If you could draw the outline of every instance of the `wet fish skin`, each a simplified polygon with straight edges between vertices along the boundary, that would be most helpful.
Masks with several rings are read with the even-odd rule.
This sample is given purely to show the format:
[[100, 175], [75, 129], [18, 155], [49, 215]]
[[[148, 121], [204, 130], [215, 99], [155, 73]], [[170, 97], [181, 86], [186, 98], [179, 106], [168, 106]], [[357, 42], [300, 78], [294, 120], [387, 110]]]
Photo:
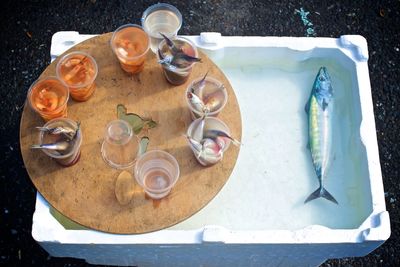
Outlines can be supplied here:
[[197, 159], [201, 159], [201, 161], [211, 163], [215, 163], [220, 160], [223, 156], [223, 147], [220, 147], [218, 143], [217, 144], [214, 140], [207, 138], [203, 139], [199, 142], [188, 136], [186, 136], [187, 139], [190, 145], [193, 149], [196, 157]]
[[189, 136], [185, 136], [187, 139], [191, 147], [197, 152], [196, 157], [197, 158], [199, 158], [201, 155], [203, 148], [202, 144], [199, 142], [195, 140]]
[[180, 52], [173, 56], [171, 62], [172, 65], [180, 67], [184, 67], [187, 65], [188, 65], [193, 62], [200, 62], [201, 60], [200, 58], [194, 57], [186, 54], [182, 52]]
[[58, 126], [53, 128], [43, 127], [36, 127], [39, 131], [46, 132], [53, 135], [63, 135], [69, 139], [67, 140], [71, 140], [74, 139], [80, 127], [80, 122], [77, 122], [77, 124], [76, 129], [73, 129], [67, 126]]
[[308, 116], [308, 134], [309, 144], [308, 146], [311, 154], [314, 167], [319, 183], [319, 188], [309, 195], [309, 196], [304, 203], [322, 197], [336, 204], [338, 204], [337, 200], [324, 188], [324, 179], [326, 178], [331, 159], [332, 133], [332, 117], [334, 110], [334, 103], [333, 90], [330, 77], [325, 67], [321, 67], [314, 82], [310, 97], [306, 105], [305, 110]]
[[31, 149], [41, 149], [56, 150], [60, 151], [68, 149], [68, 148], [71, 144], [69, 142], [65, 141], [60, 141], [55, 143], [41, 144], [35, 144], [31, 145]]
[[205, 112], [205, 106], [202, 100], [195, 94], [191, 92], [187, 92], [187, 97], [195, 109], [201, 112]]
[[174, 42], [164, 34], [160, 32], [160, 34], [164, 39], [165, 40], [167, 45], [171, 50], [172, 54], [178, 53], [183, 51], [182, 50], [176, 46]]
[[161, 52], [162, 51], [158, 51], [159, 56], [160, 60], [159, 62], [162, 64], [166, 64], [173, 68], [173, 67], [184, 68], [189, 66], [194, 62], [199, 62], [202, 60], [199, 58], [188, 55], [183, 51], [181, 47], [179, 47], [169, 38], [164, 34], [160, 32], [160, 34], [164, 39], [170, 51], [172, 56], [168, 57], [164, 57]]
[[229, 135], [223, 131], [212, 129], [214, 130], [209, 130], [205, 131], [204, 136], [208, 138], [210, 138], [214, 140], [217, 140], [217, 138], [226, 138], [231, 140], [234, 145], [239, 146], [241, 143], [237, 140], [233, 138]]

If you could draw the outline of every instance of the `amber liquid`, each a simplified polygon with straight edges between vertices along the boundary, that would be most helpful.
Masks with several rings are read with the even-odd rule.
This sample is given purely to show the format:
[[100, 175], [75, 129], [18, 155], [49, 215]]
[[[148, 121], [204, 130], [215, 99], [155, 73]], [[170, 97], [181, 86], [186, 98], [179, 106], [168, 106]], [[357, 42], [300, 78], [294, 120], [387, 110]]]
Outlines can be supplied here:
[[62, 85], [60, 81], [56, 80], [43, 80], [34, 85], [29, 96], [29, 100], [32, 107], [35, 110], [40, 114], [43, 119], [47, 121], [55, 118], [67, 116], [67, 105], [66, 101], [68, 96], [68, 91], [66, 87]]
[[59, 71], [62, 80], [69, 86], [70, 94], [73, 99], [77, 101], [84, 101], [88, 100], [93, 93], [96, 87], [94, 81], [96, 73], [95, 66], [96, 63], [94, 62], [88, 57], [82, 54], [75, 54], [69, 57], [68, 57], [61, 63]]
[[120, 62], [122, 69], [130, 73], [137, 73], [143, 70], [146, 56], [149, 46], [149, 41], [148, 36], [142, 29], [134, 27], [128, 27], [120, 30], [116, 33], [114, 39], [112, 40], [113, 44], [114, 50]]

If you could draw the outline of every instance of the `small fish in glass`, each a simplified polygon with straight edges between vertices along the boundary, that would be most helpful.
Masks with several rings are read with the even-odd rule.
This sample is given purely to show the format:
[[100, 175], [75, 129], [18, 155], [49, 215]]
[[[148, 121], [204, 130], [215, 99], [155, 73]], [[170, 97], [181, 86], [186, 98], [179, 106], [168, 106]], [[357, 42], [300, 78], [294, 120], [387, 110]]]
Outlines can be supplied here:
[[201, 59], [193, 55], [189, 54], [191, 50], [189, 49], [185, 43], [179, 42], [175, 42], [170, 39], [164, 34], [160, 33], [163, 37], [169, 49], [163, 51], [159, 49], [158, 54], [160, 58], [159, 63], [164, 64], [171, 65], [172, 68], [185, 68], [191, 65], [192, 63], [201, 61]]
[[198, 62], [201, 62], [201, 60], [198, 56], [198, 52], [196, 47], [194, 43], [187, 39], [183, 37], [177, 37], [173, 40], [172, 40], [162, 33], [159, 34], [164, 38], [159, 45], [158, 52], [157, 50], [158, 61], [161, 65], [163, 69], [167, 81], [174, 85], [180, 85], [186, 82], [191, 72], [193, 65]]
[[226, 89], [223, 84], [216, 79], [211, 77], [207, 77], [207, 73], [204, 77], [196, 79], [189, 85], [186, 91], [186, 97], [188, 106], [191, 112], [192, 119], [200, 118], [204, 115], [215, 117], [222, 111], [226, 104], [228, 98]]
[[76, 122], [67, 118], [56, 118], [48, 122], [42, 127], [35, 127], [40, 131], [39, 138], [39, 143], [31, 146], [31, 149], [40, 149], [47, 155], [55, 160], [56, 162], [65, 167], [73, 165], [80, 159], [80, 148], [82, 141], [82, 135], [79, 122]]
[[236, 145], [240, 145], [240, 142], [231, 137], [229, 129], [221, 120], [213, 117], [205, 117], [205, 116], [192, 122], [188, 129], [186, 136], [189, 145], [199, 163], [206, 167], [212, 165], [222, 160], [224, 152], [227, 150], [231, 142]]
[[80, 126], [80, 122], [77, 122], [77, 128], [75, 129], [72, 128], [67, 126], [59, 126], [51, 128], [47, 127], [35, 127], [40, 131], [41, 131], [54, 135], [59, 135], [61, 134], [68, 138], [70, 140], [72, 140]]

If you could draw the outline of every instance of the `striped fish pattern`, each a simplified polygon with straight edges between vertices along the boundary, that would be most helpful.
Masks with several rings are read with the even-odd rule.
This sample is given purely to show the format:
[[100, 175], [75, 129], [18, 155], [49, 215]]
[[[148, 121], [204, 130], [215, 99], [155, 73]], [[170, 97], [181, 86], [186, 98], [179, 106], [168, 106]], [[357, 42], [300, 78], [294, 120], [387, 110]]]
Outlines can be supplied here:
[[316, 77], [309, 100], [306, 105], [305, 110], [308, 116], [308, 134], [309, 142], [308, 146], [311, 154], [314, 167], [319, 183], [319, 188], [312, 193], [310, 195], [305, 201], [304, 203], [322, 197], [336, 204], [339, 204], [336, 200], [324, 187], [324, 179], [326, 178], [331, 159], [332, 133], [332, 128], [333, 100], [333, 90], [330, 77], [325, 67], [321, 67]]

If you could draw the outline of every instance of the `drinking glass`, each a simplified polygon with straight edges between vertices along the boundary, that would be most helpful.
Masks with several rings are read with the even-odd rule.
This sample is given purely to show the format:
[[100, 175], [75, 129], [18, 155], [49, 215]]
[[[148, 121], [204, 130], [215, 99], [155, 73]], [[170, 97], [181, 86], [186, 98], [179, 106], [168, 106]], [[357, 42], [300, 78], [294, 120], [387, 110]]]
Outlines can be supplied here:
[[206, 135], [209, 130], [218, 130], [230, 135], [230, 130], [228, 126], [221, 120], [217, 118], [213, 117], [206, 117], [203, 126], [202, 122], [202, 118], [197, 119], [193, 121], [189, 126], [186, 134], [189, 139], [189, 146], [194, 154], [197, 160], [201, 165], [205, 166], [209, 166], [217, 163], [222, 160], [224, 152], [228, 149], [231, 142], [229, 138], [222, 137], [212, 138]]
[[185, 96], [187, 104], [191, 112], [191, 116], [193, 120], [201, 117], [205, 114], [204, 110], [200, 110], [198, 106], [194, 105], [190, 100], [188, 96], [188, 92], [195, 94], [204, 104], [204, 105], [208, 110], [207, 116], [216, 117], [222, 111], [225, 106], [227, 102], [228, 95], [226, 90], [223, 84], [215, 78], [207, 76], [204, 80], [203, 84], [201, 84], [204, 77], [200, 77], [192, 81], [192, 82], [187, 88]]
[[[42, 150], [45, 154], [54, 159], [56, 162], [65, 167], [73, 166], [80, 158], [80, 151], [82, 140], [82, 133], [81, 129], [76, 122], [68, 118], [56, 118], [47, 122], [43, 127], [44, 128], [53, 129], [51, 128], [61, 127], [75, 129], [79, 129], [76, 131], [76, 135], [73, 140], [67, 141], [70, 145], [66, 150], [62, 151], [55, 150], [43, 149]], [[50, 133], [46, 131], [41, 131], [39, 135], [39, 144], [47, 144], [52, 143], [59, 142], [63, 135], [55, 135]]]
[[[177, 85], [181, 85], [187, 81], [191, 73], [192, 69], [196, 62], [190, 62], [187, 66], [181, 67], [169, 64], [161, 64], [165, 77], [170, 84]], [[198, 57], [198, 51], [196, 46], [193, 42], [186, 38], [179, 36], [172, 40], [176, 46], [181, 48], [184, 53], [192, 57]], [[170, 49], [167, 44], [165, 40], [162, 40], [159, 45], [160, 54], [164, 57], [170, 56]], [[158, 59], [161, 60], [160, 56], [157, 52]]]
[[176, 159], [170, 154], [161, 150], [150, 150], [138, 158], [134, 168], [134, 174], [137, 182], [144, 190], [148, 196], [154, 199], [160, 199], [168, 195], [178, 179], [180, 174], [179, 165]]
[[112, 167], [118, 169], [123, 169], [128, 168], [133, 166], [139, 150], [139, 140], [136, 135], [135, 136], [131, 127], [126, 121], [120, 120], [115, 120], [108, 123], [106, 127], [104, 140], [101, 149], [102, 156], [106, 163]]
[[68, 54], [61, 58], [56, 67], [56, 72], [58, 79], [62, 81], [69, 89], [70, 94], [73, 99], [77, 101], [86, 101], [91, 97], [95, 90], [96, 86], [94, 82], [97, 76], [98, 72], [98, 67], [96, 62], [94, 58], [88, 54], [84, 52], [80, 51], [76, 51]]
[[171, 39], [175, 38], [182, 25], [182, 16], [178, 9], [170, 4], [163, 3], [159, 3], [151, 6], [147, 8], [144, 12], [142, 16], [141, 21], [142, 26], [149, 36], [150, 38], [150, 46], [152, 51], [156, 53], [159, 43], [163, 40], [163, 36], [159, 33], [161, 33], [165, 35]]
[[42, 117], [46, 121], [56, 118], [63, 117], [67, 117], [67, 104], [69, 97], [69, 91], [67, 87], [59, 80], [55, 77], [48, 77], [46, 78], [39, 79], [32, 84], [29, 88], [27, 97], [30, 107]]
[[111, 46], [113, 51], [117, 57], [123, 70], [129, 73], [135, 74], [140, 72], [143, 70], [146, 58], [146, 55], [148, 51], [150, 46], [150, 42], [148, 34], [145, 32], [141, 26], [134, 24], [127, 24], [121, 26], [116, 30], [114, 32], [111, 38]]

